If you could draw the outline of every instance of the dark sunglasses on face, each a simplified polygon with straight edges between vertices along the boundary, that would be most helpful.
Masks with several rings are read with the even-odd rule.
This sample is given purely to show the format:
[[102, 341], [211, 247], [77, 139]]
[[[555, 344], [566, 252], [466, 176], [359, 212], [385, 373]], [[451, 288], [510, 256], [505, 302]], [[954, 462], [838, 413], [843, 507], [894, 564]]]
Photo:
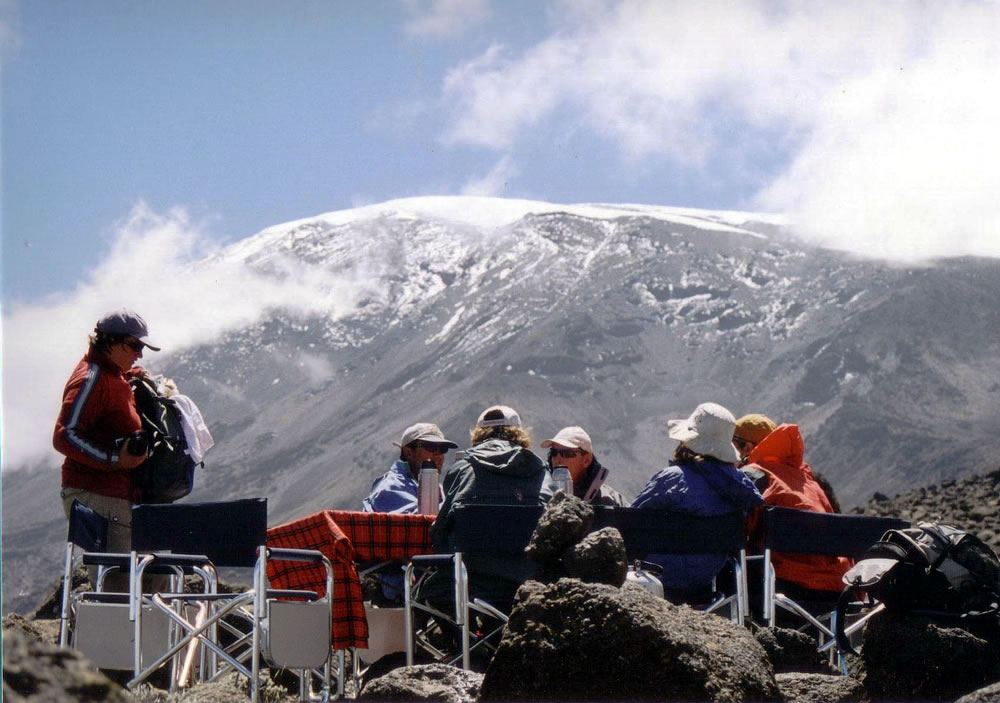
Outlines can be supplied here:
[[746, 448], [751, 448], [756, 445], [748, 440], [738, 437], [734, 437], [733, 442], [737, 449], [742, 450]]
[[124, 344], [134, 351], [137, 352], [142, 352], [144, 347], [144, 343], [140, 341], [136, 340], [127, 340], [122, 342]]
[[571, 449], [555, 448], [555, 447], [550, 449], [551, 455], [554, 457], [574, 458], [581, 455], [582, 451], [578, 449]]
[[413, 444], [416, 449], [422, 449], [431, 453], [438, 454], [446, 454], [449, 448], [445, 445], [438, 444], [418, 441]]

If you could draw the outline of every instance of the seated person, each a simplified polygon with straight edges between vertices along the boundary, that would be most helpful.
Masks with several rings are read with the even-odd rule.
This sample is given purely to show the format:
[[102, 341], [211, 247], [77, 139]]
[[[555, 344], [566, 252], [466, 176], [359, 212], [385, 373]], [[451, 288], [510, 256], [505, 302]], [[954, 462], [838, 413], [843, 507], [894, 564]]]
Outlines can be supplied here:
[[619, 492], [604, 482], [609, 472], [599, 462], [593, 453], [592, 441], [588, 433], [578, 426], [570, 426], [562, 429], [552, 438], [541, 441], [541, 447], [549, 449], [548, 460], [548, 468], [550, 472], [554, 466], [566, 466], [569, 470], [573, 483], [573, 492], [576, 497], [595, 505], [624, 507], [626, 503]]
[[[745, 449], [747, 463], [743, 470], [764, 472], [767, 486], [763, 491], [764, 504], [815, 512], [831, 513], [835, 510], [822, 486], [815, 478], [810, 467], [804, 461], [804, 442], [798, 427], [791, 424], [776, 426], [770, 419], [760, 415], [749, 415], [737, 421], [733, 443]], [[841, 577], [851, 565], [850, 559], [815, 555], [801, 555], [773, 553], [772, 560], [778, 582], [778, 590], [798, 601], [816, 601], [824, 611], [831, 601], [835, 601], [843, 587]], [[756, 532], [759, 528], [755, 519], [751, 530]]]
[[[418, 481], [420, 469], [427, 462], [431, 462], [440, 473], [448, 449], [457, 448], [457, 444], [445, 438], [436, 424], [420, 422], [406, 428], [396, 446], [400, 448], [400, 456], [387, 471], [374, 481], [370, 494], [361, 502], [364, 512], [399, 513], [417, 513], [419, 486]], [[384, 573], [379, 575], [382, 597], [375, 599], [380, 604], [397, 604], [403, 601], [403, 573]]]
[[[662, 510], [701, 516], [719, 516], [735, 512], [746, 514], [762, 502], [761, 496], [750, 479], [736, 468], [735, 463], [739, 457], [732, 441], [735, 418], [726, 408], [714, 403], [703, 403], [686, 419], [668, 421], [668, 437], [680, 441], [670, 465], [655, 474], [633, 502], [633, 507]], [[645, 559], [664, 568], [662, 578], [666, 597], [675, 602], [699, 603], [709, 596], [711, 582], [725, 564], [727, 558], [714, 555], [673, 555], [651, 554]]]
[[[498, 405], [485, 409], [470, 432], [472, 446], [442, 475], [444, 501], [430, 533], [435, 554], [455, 552], [453, 537], [453, 512], [458, 506], [470, 504], [523, 505], [544, 505], [552, 495], [544, 463], [529, 449], [531, 442], [530, 431], [524, 427], [517, 412], [508, 406]], [[517, 588], [531, 576], [532, 568], [527, 558], [513, 559], [502, 557], [470, 556], [466, 560], [469, 578], [470, 599], [481, 598], [501, 610], [509, 612]], [[417, 598], [439, 604], [452, 604], [454, 596], [453, 576], [448, 569], [438, 569], [420, 581], [417, 587]]]

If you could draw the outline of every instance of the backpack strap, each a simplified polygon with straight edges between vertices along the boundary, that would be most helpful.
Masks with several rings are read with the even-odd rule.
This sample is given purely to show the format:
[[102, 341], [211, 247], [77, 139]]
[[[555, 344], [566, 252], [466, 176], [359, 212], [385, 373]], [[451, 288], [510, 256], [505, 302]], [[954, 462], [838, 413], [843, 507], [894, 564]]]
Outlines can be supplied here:
[[841, 651], [856, 655], [858, 654], [853, 648], [850, 641], [845, 632], [845, 624], [847, 608], [852, 599], [856, 587], [848, 585], [841, 593], [838, 599], [836, 607], [836, 613], [835, 639], [838, 647]]

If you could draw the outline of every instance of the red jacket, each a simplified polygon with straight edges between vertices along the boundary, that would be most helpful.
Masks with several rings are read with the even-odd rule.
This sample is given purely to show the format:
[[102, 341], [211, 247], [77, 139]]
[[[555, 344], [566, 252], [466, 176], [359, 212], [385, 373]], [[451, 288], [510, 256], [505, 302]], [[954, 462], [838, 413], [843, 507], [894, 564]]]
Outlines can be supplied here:
[[[131, 477], [128, 471], [117, 467], [118, 453], [114, 446], [114, 441], [142, 428], [141, 420], [136, 409], [134, 397], [126, 375], [104, 355], [88, 353], [77, 365], [64, 389], [62, 405], [53, 436], [53, 447], [66, 457], [62, 467], [62, 487], [77, 488], [105, 496], [134, 500]], [[142, 371], [137, 367], [127, 373], [131, 375]]]
[[[833, 509], [822, 488], [814, 478], [810, 467], [804, 463], [804, 443], [797, 425], [782, 424], [755, 446], [747, 459], [768, 474], [769, 484], [763, 494], [765, 504], [816, 512], [833, 513]], [[810, 589], [839, 592], [843, 587], [841, 577], [851, 565], [851, 560], [844, 558], [773, 553], [772, 560], [778, 578], [789, 581]]]

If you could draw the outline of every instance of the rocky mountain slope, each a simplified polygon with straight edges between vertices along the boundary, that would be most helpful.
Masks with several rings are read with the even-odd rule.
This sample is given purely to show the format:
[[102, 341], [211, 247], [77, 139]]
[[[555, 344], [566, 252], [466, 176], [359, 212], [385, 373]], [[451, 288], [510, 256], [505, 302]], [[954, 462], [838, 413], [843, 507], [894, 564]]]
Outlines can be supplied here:
[[[314, 314], [301, 318], [279, 309], [215, 342], [160, 357], [158, 367], [199, 403], [217, 440], [192, 500], [267, 495], [272, 524], [323, 507], [356, 507], [374, 479], [393, 459], [392, 441], [414, 420], [431, 419], [462, 444], [478, 411], [496, 401], [516, 406], [539, 439], [570, 423], [588, 428], [616, 487], [633, 496], [673, 450], [663, 431], [666, 418], [685, 416], [699, 401], [714, 400], [740, 414], [754, 410], [803, 426], [809, 462], [833, 481], [844, 505], [856, 505], [878, 490], [890, 494], [983, 470], [1000, 450], [1000, 353], [1000, 263], [990, 260], [951, 260], [928, 267], [898, 267], [822, 250], [795, 240], [775, 216], [644, 206], [602, 205], [571, 206], [475, 198], [419, 198], [391, 202], [276, 226], [231, 247], [219, 257], [246, 263], [276, 279], [317, 274], [331, 281]], [[52, 461], [4, 477], [4, 607], [24, 610], [59, 567], [64, 522], [55, 501], [59, 474]]]
[[974, 534], [1000, 554], [1000, 468], [991, 472], [958, 480], [947, 480], [940, 484], [921, 487], [891, 498], [880, 493], [876, 494], [864, 505], [855, 510], [865, 514], [880, 516], [897, 516], [916, 522], [925, 521], [949, 524]]

